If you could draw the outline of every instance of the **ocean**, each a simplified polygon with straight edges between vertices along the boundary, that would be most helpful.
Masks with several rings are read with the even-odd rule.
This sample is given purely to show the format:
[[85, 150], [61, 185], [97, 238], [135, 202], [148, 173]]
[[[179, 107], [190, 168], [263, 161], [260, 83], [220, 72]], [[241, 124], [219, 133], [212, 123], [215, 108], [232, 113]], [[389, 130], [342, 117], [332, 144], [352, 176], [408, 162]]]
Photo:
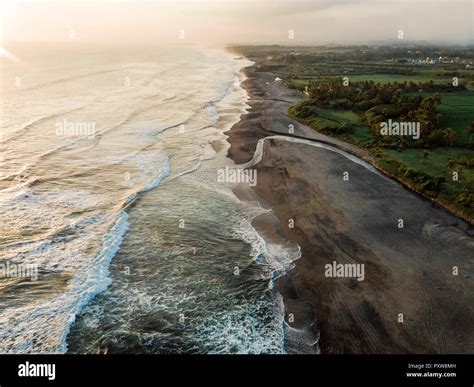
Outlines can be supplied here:
[[192, 46], [85, 46], [68, 43], [6, 46], [16, 58], [1, 58], [0, 217], [0, 265], [12, 267], [30, 266], [37, 269], [37, 278], [16, 274], [0, 277], [0, 353], [285, 353], [285, 325], [282, 299], [273, 285], [276, 277], [292, 267], [292, 261], [298, 258], [299, 249], [270, 246], [252, 226], [253, 218], [271, 211], [256, 202], [241, 202], [232, 191], [237, 183], [217, 181], [219, 170], [237, 168], [226, 156], [228, 145], [225, 134], [245, 111], [247, 96], [240, 84], [243, 79], [240, 69], [250, 64], [224, 50]]

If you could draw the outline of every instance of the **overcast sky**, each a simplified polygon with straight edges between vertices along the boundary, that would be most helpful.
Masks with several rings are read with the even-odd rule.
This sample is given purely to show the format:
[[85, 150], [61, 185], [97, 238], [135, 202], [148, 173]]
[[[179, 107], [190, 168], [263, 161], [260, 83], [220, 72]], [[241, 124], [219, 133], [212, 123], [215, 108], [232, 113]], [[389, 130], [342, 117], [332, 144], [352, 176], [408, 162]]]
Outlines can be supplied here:
[[397, 39], [400, 29], [407, 40], [439, 42], [474, 43], [474, 0], [267, 0], [163, 1], [159, 0], [137, 1], [102, 0], [88, 1], [58, 0], [53, 2], [1, 0], [2, 41], [66, 41], [72, 38], [80, 42], [144, 42], [163, 43], [184, 42], [208, 44], [254, 43], [310, 44], [333, 43], [358, 43]]

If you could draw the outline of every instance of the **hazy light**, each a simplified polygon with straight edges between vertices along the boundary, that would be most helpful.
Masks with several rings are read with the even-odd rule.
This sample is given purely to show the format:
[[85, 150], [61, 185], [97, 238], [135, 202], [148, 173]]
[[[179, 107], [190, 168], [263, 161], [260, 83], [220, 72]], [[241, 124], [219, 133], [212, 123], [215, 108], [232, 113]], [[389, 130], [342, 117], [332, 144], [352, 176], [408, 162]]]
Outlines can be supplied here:
[[18, 62], [19, 60], [16, 56], [11, 53], [4, 48], [2, 47], [0, 47], [0, 58], [6, 58], [13, 61]]
[[[118, 0], [48, 1], [33, 0], [27, 1], [3, 1], [3, 35], [5, 41], [63, 41], [74, 40], [86, 42], [142, 42], [165, 43], [179, 42], [180, 36], [184, 42], [211, 43], [272, 43], [293, 44], [361, 42], [396, 39], [398, 30], [403, 29], [407, 40], [419, 40], [466, 43], [473, 43], [473, 2], [469, 0], [315, 0], [221, 0], [217, 1], [185, 0], [166, 1], [162, 0], [128, 1]], [[288, 30], [294, 30], [294, 39], [288, 39]]]

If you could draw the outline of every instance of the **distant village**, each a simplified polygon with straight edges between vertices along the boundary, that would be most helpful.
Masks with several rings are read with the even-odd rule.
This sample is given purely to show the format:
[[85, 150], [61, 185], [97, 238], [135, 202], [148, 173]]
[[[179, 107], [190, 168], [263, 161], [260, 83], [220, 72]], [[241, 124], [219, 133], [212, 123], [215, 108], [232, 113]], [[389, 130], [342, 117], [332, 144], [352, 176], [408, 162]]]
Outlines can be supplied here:
[[415, 65], [428, 65], [447, 64], [451, 64], [464, 65], [466, 69], [474, 69], [474, 64], [472, 60], [464, 58], [456, 57], [441, 56], [437, 58], [430, 57], [413, 59], [414, 58], [403, 58], [393, 59], [401, 63], [405, 63]]

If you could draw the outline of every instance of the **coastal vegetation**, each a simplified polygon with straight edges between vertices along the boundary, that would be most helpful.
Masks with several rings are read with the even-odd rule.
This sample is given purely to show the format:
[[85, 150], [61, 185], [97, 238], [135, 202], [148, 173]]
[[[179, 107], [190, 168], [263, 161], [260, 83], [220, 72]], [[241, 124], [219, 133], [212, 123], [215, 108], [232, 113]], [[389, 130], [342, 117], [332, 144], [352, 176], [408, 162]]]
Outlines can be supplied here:
[[[472, 65], [474, 58], [474, 50], [451, 48], [400, 47], [392, 48], [351, 47], [337, 48], [333, 47], [297, 48], [277, 46], [244, 48], [243, 52], [257, 62], [257, 71], [269, 71], [284, 79], [289, 87], [299, 90], [305, 98], [288, 109], [288, 115], [320, 132], [357, 145], [369, 151], [379, 169], [396, 178], [412, 189], [438, 202], [473, 223], [474, 215], [474, 72]], [[395, 130], [391, 136], [380, 129], [394, 123], [407, 130]], [[409, 131], [414, 128], [420, 131]]]

